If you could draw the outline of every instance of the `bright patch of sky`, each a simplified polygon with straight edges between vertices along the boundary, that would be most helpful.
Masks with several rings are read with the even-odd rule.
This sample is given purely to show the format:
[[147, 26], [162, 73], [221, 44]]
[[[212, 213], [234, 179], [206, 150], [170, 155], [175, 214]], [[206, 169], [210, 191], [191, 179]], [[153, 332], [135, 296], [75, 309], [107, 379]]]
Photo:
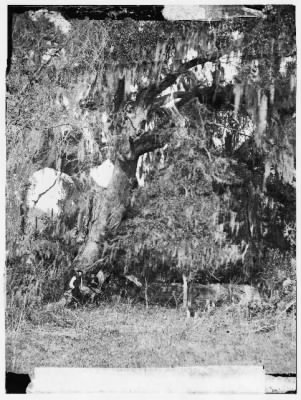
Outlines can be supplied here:
[[143, 167], [144, 161], [144, 155], [143, 155], [138, 158], [136, 173], [136, 178], [140, 187], [144, 187], [145, 183], [145, 172]]
[[51, 168], [45, 168], [35, 172], [30, 179], [31, 185], [27, 195], [27, 203], [30, 208], [35, 208], [39, 209], [44, 212], [49, 213], [53, 210], [53, 214], [59, 214], [60, 209], [58, 204], [59, 200], [63, 200], [66, 196], [66, 189], [64, 188], [65, 184], [73, 185], [72, 179], [67, 174], [61, 173]]
[[162, 13], [165, 19], [173, 21], [178, 20], [206, 20], [206, 9], [208, 6], [203, 7], [202, 5], [196, 4], [183, 5], [177, 4], [166, 4], [163, 9]]
[[93, 134], [89, 128], [90, 127], [83, 127], [82, 130], [83, 137], [85, 142], [86, 149], [91, 153], [93, 153], [95, 144], [95, 140]]
[[193, 49], [189, 49], [184, 59], [185, 63], [187, 61], [189, 61], [197, 57], [198, 56], [198, 52], [197, 51]]
[[233, 82], [234, 77], [238, 74], [240, 66], [241, 66], [241, 52], [239, 51], [235, 52], [233, 51], [228, 55], [224, 55], [224, 56], [220, 58], [221, 65], [224, 70], [224, 79], [226, 83], [230, 83]]
[[232, 34], [233, 39], [236, 41], [242, 39], [244, 35], [242, 32], [237, 31], [233, 31]]
[[[35, 208], [47, 213], [53, 212], [54, 215], [60, 213], [59, 201], [64, 200], [67, 195], [66, 185], [73, 185], [73, 180], [68, 174], [60, 173], [54, 169], [50, 168], [43, 168], [32, 175], [30, 179], [31, 186], [30, 187], [27, 196], [27, 204], [29, 208]], [[107, 188], [112, 178], [114, 167], [113, 163], [109, 160], [107, 160], [99, 166], [91, 168], [89, 175], [98, 186], [105, 188]]]
[[67, 34], [71, 28], [71, 24], [65, 19], [63, 17], [60, 13], [53, 11], [49, 11], [45, 9], [42, 9], [35, 12], [30, 11], [29, 15], [33, 21], [38, 21], [38, 20], [42, 15], [55, 25], [56, 28], [61, 30], [62, 33]]
[[295, 62], [295, 57], [294, 59], [291, 55], [290, 57], [283, 57], [280, 64], [280, 68], [279, 70], [280, 74], [284, 75], [282, 76], [286, 75], [287, 69], [288, 64], [293, 62], [294, 60]]
[[[236, 52], [232, 51], [229, 55], [225, 55], [220, 58], [221, 65], [224, 70], [224, 79], [226, 83], [234, 82], [233, 81], [234, 76], [238, 74], [241, 63], [241, 52], [239, 51]], [[215, 70], [215, 66], [212, 62], [208, 62], [203, 65], [205, 66], [198, 65], [196, 69], [194, 66], [194, 70], [198, 79], [205, 79], [211, 86], [213, 78], [212, 74]], [[197, 57], [198, 55], [197, 51], [193, 49], [189, 49], [184, 59], [185, 62], [189, 61]], [[241, 38], [241, 36], [238, 31], [233, 32], [234, 40], [237, 40]]]
[[90, 175], [92, 178], [100, 187], [107, 188], [112, 178], [114, 168], [114, 164], [109, 160], [106, 160], [99, 166], [91, 168], [90, 173]]
[[[224, 55], [220, 60], [221, 65], [224, 70], [224, 79], [225, 83], [229, 83], [233, 82], [234, 77], [238, 74], [241, 63], [241, 53], [232, 51], [229, 55]], [[212, 85], [213, 79], [213, 73], [215, 70], [215, 64], [211, 62], [207, 62], [203, 65], [197, 65], [191, 69], [194, 73], [198, 81], [202, 81], [207, 85]], [[161, 96], [171, 95], [169, 99], [164, 106], [169, 108], [174, 107], [177, 100], [174, 100], [173, 93], [177, 91], [182, 89], [178, 87], [176, 83], [162, 92]], [[197, 57], [198, 55], [197, 51], [193, 49], [189, 49], [186, 55], [183, 60], [183, 62], [187, 62]], [[236, 36], [239, 37], [238, 33]]]
[[57, 50], [53, 48], [47, 50], [47, 53], [42, 56], [42, 60], [45, 64], [46, 63], [53, 57]]
[[137, 180], [140, 187], [144, 187], [145, 183], [145, 180], [147, 175], [150, 171], [153, 159], [153, 155], [150, 153], [145, 153], [139, 157], [137, 164], [136, 175]]

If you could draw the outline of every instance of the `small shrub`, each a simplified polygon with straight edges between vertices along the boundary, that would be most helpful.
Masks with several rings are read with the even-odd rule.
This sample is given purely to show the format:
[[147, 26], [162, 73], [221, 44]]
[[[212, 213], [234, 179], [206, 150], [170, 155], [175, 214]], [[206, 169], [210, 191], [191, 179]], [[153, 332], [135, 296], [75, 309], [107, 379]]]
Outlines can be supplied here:
[[[286, 296], [287, 291], [293, 292], [296, 287], [296, 262], [295, 255], [292, 251], [281, 253], [279, 249], [269, 249], [266, 254], [262, 262], [264, 267], [264, 268], [261, 274], [260, 283], [259, 288], [260, 286], [261, 293], [264, 299], [272, 303], [276, 303]], [[283, 284], [288, 281], [292, 284], [288, 287]]]

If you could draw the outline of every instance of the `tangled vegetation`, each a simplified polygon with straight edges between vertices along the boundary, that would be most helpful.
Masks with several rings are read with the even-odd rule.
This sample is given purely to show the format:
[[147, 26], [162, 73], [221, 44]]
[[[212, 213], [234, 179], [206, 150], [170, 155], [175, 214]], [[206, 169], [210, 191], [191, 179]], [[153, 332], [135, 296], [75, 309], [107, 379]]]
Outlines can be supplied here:
[[[7, 189], [6, 193], [8, 294], [12, 305], [34, 305], [59, 300], [72, 268], [77, 267], [87, 270], [92, 267], [131, 273], [146, 283], [160, 276], [167, 280], [179, 280], [183, 274], [204, 282], [235, 282], [256, 285], [269, 297], [288, 278], [295, 282], [296, 227], [295, 220], [295, 132], [296, 54], [294, 6], [265, 6], [257, 18], [238, 18], [213, 22], [108, 20], [71, 19], [67, 32], [52, 23], [48, 12], [37, 14], [29, 12], [13, 15], [12, 33], [12, 52], [7, 79]], [[37, 230], [26, 200], [30, 176], [45, 166], [70, 175], [75, 185], [58, 216], [43, 216], [43, 228]], [[107, 189], [96, 189], [88, 183], [87, 174], [90, 168], [99, 165], [108, 158], [115, 164], [112, 182]], [[144, 187], [137, 187], [136, 167], [145, 178]]]

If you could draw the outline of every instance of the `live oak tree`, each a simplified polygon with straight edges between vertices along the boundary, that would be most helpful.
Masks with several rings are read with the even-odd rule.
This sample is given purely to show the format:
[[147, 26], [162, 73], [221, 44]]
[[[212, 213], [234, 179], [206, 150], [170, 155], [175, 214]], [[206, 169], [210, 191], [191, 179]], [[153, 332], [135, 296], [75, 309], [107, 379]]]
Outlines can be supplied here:
[[[239, 141], [244, 118], [253, 123], [253, 133], [248, 141], [259, 149], [258, 153], [263, 153], [264, 179], [268, 178], [273, 167], [284, 181], [294, 185], [294, 127], [290, 126], [295, 109], [295, 53], [293, 8], [269, 8], [267, 18], [257, 19], [248, 22], [207, 24], [193, 23], [152, 23], [138, 24], [130, 21], [118, 23], [117, 41], [112, 41], [110, 49], [112, 53], [107, 66], [106, 79], [113, 86], [106, 91], [104, 82], [98, 90], [94, 88], [94, 95], [101, 104], [108, 102], [107, 92], [115, 93], [115, 97], [109, 105], [109, 110], [112, 121], [108, 128], [114, 139], [114, 174], [104, 202], [95, 206], [95, 222], [82, 251], [77, 259], [80, 265], [90, 265], [99, 255], [100, 246], [107, 234], [114, 232], [119, 226], [129, 206], [130, 194], [135, 178], [138, 156], [161, 147], [175, 137], [193, 137], [195, 130], [200, 135], [194, 140], [203, 141], [200, 147], [211, 156], [210, 135], [206, 131], [211, 122], [216, 123], [216, 114], [220, 110], [224, 116], [227, 111], [232, 112], [232, 118], [237, 119], [237, 129], [229, 129], [225, 146], [228, 154], [237, 149]], [[220, 60], [230, 54], [239, 55], [237, 72], [231, 82], [225, 80], [225, 67]], [[207, 65], [212, 62], [214, 69], [211, 85], [206, 78], [197, 76], [196, 67]], [[133, 100], [128, 92], [130, 85], [135, 85], [137, 92]], [[128, 39], [121, 42], [120, 46], [115, 44], [123, 34], [122, 29], [128, 34]], [[250, 210], [249, 222], [251, 231], [256, 223]], [[214, 166], [221, 161], [218, 156], [209, 168], [214, 175]], [[111, 71], [116, 59], [117, 69], [113, 78]], [[250, 191], [258, 189], [252, 182]], [[165, 94], [167, 89], [172, 87], [173, 92]], [[275, 22], [282, 25], [273, 26]]]
[[[115, 168], [109, 187], [93, 197], [87, 235], [72, 265], [87, 270], [109, 255], [126, 253], [130, 264], [141, 253], [149, 265], [168, 262], [184, 271], [212, 266], [211, 273], [215, 273], [218, 265], [241, 259], [253, 245], [252, 256], [256, 253], [265, 228], [269, 231], [268, 213], [281, 232], [289, 222], [294, 225], [296, 52], [294, 7], [288, 6], [267, 6], [253, 18], [238, 18], [210, 22], [188, 21], [153, 21], [71, 20], [69, 31], [64, 33], [53, 26], [46, 14], [38, 17], [23, 14], [15, 16], [12, 35], [13, 49], [8, 84], [7, 103], [9, 182], [13, 181], [13, 173], [20, 174], [14, 153], [27, 142], [29, 153], [23, 155], [33, 168], [49, 166], [74, 176], [109, 157]], [[163, 173], [163, 184], [158, 183], [157, 192], [166, 193], [147, 207], [154, 219], [143, 216], [131, 216], [135, 227], [132, 238], [117, 235], [131, 223], [130, 217], [142, 190], [137, 190], [136, 173], [139, 157], [162, 148], [167, 149], [170, 170]], [[145, 189], [146, 193], [156, 192], [155, 181]], [[283, 204], [289, 204], [289, 214], [283, 213]], [[154, 245], [156, 233], [160, 243]], [[148, 227], [149, 235], [142, 234]], [[263, 214], [266, 224], [264, 228], [262, 220]]]

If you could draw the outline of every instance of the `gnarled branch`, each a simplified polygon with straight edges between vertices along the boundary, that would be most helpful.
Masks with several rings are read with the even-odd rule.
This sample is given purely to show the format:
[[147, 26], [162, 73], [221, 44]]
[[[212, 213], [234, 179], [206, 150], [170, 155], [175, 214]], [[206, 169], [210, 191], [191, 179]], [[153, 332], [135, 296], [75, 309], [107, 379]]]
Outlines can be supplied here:
[[218, 60], [222, 55], [220, 52], [213, 52], [212, 54], [195, 58], [183, 64], [179, 67], [178, 71], [168, 74], [158, 85], [154, 84], [150, 86], [148, 90], [143, 94], [143, 99], [146, 106], [149, 106], [153, 101], [155, 97], [174, 84], [179, 76], [184, 73], [191, 68], [198, 65], [204, 64], [207, 62], [213, 62]]
[[150, 131], [144, 133], [133, 141], [133, 145], [134, 153], [137, 158], [145, 153], [149, 152], [162, 147], [169, 141], [174, 134], [179, 128], [175, 126], [173, 127], [163, 127]]

